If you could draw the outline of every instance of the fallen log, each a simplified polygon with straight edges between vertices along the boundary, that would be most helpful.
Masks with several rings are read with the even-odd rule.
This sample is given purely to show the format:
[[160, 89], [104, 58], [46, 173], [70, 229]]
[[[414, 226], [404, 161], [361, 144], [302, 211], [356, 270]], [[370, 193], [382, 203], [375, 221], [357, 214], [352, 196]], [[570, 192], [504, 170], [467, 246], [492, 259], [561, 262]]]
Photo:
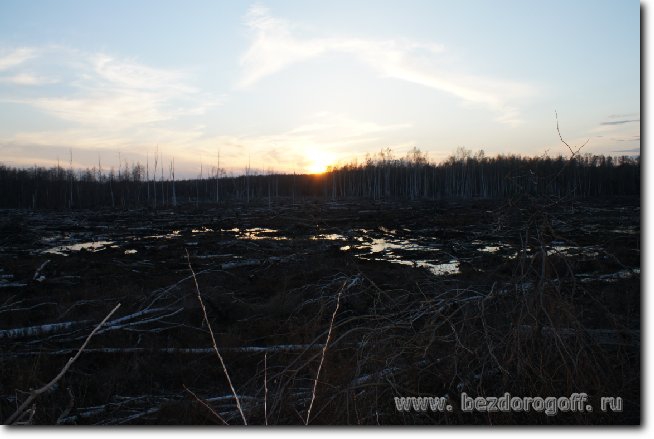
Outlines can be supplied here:
[[48, 334], [60, 332], [72, 329], [74, 328], [87, 326], [90, 322], [89, 320], [84, 320], [80, 321], [72, 321], [68, 322], [47, 324], [27, 327], [0, 330], [0, 339], [7, 339], [28, 337]]
[[[623, 330], [601, 329], [585, 329], [563, 328], [556, 328], [548, 326], [541, 327], [541, 334], [543, 337], [552, 338], [558, 337], [562, 339], [574, 337], [578, 337], [589, 336], [597, 345], [612, 346], [623, 346], [640, 347], [640, 330]], [[519, 330], [524, 333], [534, 333], [534, 327], [529, 325], [520, 325]]]
[[43, 270], [51, 261], [52, 260], [48, 259], [39, 266], [36, 271], [33, 277], [33, 280], [38, 282], [42, 282], [45, 280], [45, 276], [41, 274]]
[[261, 263], [261, 261], [256, 259], [248, 259], [244, 260], [240, 260], [231, 262], [224, 263], [221, 265], [221, 269], [225, 270], [243, 267], [259, 266]]
[[[99, 354], [130, 354], [134, 353], [155, 354], [173, 354], [171, 355], [184, 354], [194, 355], [201, 354], [210, 354], [214, 352], [214, 348], [149, 348], [127, 347], [123, 348], [119, 347], [107, 347], [103, 348], [93, 348], [85, 349], [85, 353], [90, 354], [94, 353]], [[252, 346], [219, 348], [221, 351], [239, 353], [253, 353], [302, 352], [313, 349], [317, 350], [322, 349], [322, 345], [318, 344], [297, 344], [293, 345]], [[57, 355], [68, 355], [76, 350], [67, 348], [49, 352], [47, 351], [16, 352], [1, 356], [2, 358], [9, 357], [16, 357], [46, 355], [56, 356]]]

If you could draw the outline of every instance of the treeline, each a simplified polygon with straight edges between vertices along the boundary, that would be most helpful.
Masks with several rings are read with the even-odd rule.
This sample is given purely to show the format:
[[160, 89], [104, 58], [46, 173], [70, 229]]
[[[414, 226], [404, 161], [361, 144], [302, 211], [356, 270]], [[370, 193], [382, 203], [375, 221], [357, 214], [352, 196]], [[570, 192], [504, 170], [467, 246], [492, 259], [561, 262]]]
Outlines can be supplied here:
[[247, 168], [244, 176], [227, 176], [220, 172], [205, 178], [175, 181], [172, 166], [167, 177], [148, 174], [140, 163], [125, 167], [117, 174], [112, 170], [106, 174], [96, 168], [81, 170], [65, 169], [59, 166], [48, 169], [42, 167], [18, 168], [0, 165], [0, 208], [60, 209], [67, 208], [159, 208], [191, 203], [198, 205], [207, 203], [297, 201], [308, 198], [393, 200], [499, 198], [525, 194], [536, 196], [568, 196], [576, 198], [640, 195], [640, 157], [616, 157], [586, 154], [572, 157], [523, 157], [516, 155], [485, 156], [482, 150], [474, 154], [463, 149], [439, 164], [429, 162], [425, 154], [414, 148], [407, 156], [395, 159], [388, 149], [366, 159], [364, 163], [354, 163], [330, 169], [325, 174], [259, 174]]

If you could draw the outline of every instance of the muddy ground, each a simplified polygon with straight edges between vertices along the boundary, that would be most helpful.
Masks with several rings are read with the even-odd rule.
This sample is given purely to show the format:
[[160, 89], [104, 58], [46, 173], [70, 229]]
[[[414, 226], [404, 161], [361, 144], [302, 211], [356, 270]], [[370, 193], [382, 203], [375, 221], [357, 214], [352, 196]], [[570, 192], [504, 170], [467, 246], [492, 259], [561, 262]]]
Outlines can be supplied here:
[[[441, 424], [640, 423], [640, 199], [579, 201], [546, 200], [390, 203], [318, 201], [130, 211], [1, 211], [0, 218], [0, 417], [5, 422], [32, 390], [49, 382], [110, 310], [120, 302], [121, 307], [95, 335], [83, 353], [51, 391], [39, 396], [20, 422], [44, 424], [240, 424], [305, 424], [350, 424]], [[462, 412], [459, 401], [463, 392], [473, 396], [568, 396], [575, 392], [587, 393], [594, 410], [547, 415], [533, 411], [506, 413]], [[453, 410], [398, 411], [393, 397], [444, 396]], [[211, 341], [189, 265], [194, 270], [210, 324], [243, 411], [241, 416]], [[599, 397], [616, 395], [623, 399], [623, 412], [602, 412]]]

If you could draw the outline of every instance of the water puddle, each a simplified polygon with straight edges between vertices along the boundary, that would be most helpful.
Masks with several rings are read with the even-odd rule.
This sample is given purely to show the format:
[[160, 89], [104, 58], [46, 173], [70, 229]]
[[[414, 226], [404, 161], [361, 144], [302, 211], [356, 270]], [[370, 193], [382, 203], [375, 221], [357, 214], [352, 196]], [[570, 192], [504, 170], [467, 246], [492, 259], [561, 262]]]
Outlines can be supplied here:
[[553, 241], [547, 249], [547, 255], [558, 254], [564, 256], [590, 258], [594, 259], [599, 257], [602, 251], [602, 248], [598, 246], [577, 246], [565, 245], [558, 241]]
[[389, 240], [382, 238], [374, 239], [371, 242], [357, 246], [357, 248], [364, 249], [369, 249], [371, 253], [386, 252], [390, 250], [420, 251], [434, 251], [432, 249], [407, 240]]
[[452, 275], [460, 273], [459, 261], [455, 260], [451, 260], [447, 262], [441, 263], [432, 262], [427, 260], [410, 260], [395, 258], [388, 258], [384, 259], [375, 259], [378, 260], [384, 260], [392, 263], [396, 263], [402, 265], [412, 266], [418, 268], [426, 268], [433, 274], [436, 276], [441, 276]]
[[243, 229], [235, 228], [227, 230], [221, 230], [224, 232], [228, 232], [235, 233], [237, 239], [248, 240], [289, 240], [288, 236], [281, 235], [279, 230], [267, 228], [256, 227], [254, 228]]
[[311, 240], [321, 240], [340, 241], [345, 241], [348, 239], [344, 236], [339, 234], [317, 234], [319, 235], [314, 235], [309, 238]]
[[490, 245], [492, 246], [487, 245], [478, 249], [478, 251], [485, 253], [493, 253], [491, 254], [498, 253], [501, 249], [502, 247], [498, 245]]
[[497, 242], [489, 241], [474, 240], [470, 243], [475, 247], [475, 251], [488, 254], [494, 254], [505, 253], [509, 251], [514, 255], [516, 254], [512, 246], [506, 244], [502, 244]]
[[[398, 231], [381, 227], [377, 228], [387, 236], [378, 237], [379, 233], [363, 229], [356, 230], [362, 235], [353, 237], [357, 243], [340, 247], [341, 251], [354, 251], [357, 258], [365, 260], [373, 260], [426, 269], [436, 276], [444, 276], [458, 274], [460, 270], [459, 261], [448, 254], [441, 251], [438, 247], [442, 247], [439, 242], [424, 240], [419, 241], [411, 238], [403, 239], [397, 235]], [[443, 261], [444, 257], [448, 258]]]
[[109, 246], [113, 245], [115, 241], [91, 241], [89, 242], [85, 242], [67, 245], [63, 245], [44, 250], [42, 253], [61, 255], [66, 256], [70, 252], [74, 252], [83, 250], [93, 252], [97, 252], [103, 250]]
[[165, 234], [149, 235], [142, 238], [144, 239], [171, 239], [178, 238], [181, 234], [181, 230], [173, 230], [171, 233]]

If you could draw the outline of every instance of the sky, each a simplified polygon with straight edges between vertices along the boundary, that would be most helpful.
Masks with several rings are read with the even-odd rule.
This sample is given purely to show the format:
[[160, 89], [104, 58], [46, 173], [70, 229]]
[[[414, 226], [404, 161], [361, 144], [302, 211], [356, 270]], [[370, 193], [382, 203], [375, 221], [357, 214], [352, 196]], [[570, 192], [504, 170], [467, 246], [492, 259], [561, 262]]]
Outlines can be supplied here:
[[493, 154], [552, 155], [568, 152], [557, 136], [555, 110], [564, 139], [572, 145], [588, 142], [582, 152], [616, 155], [640, 154], [640, 3], [633, 0], [525, 0], [281, 1], [141, 1], [1, 0], [0, 5], [0, 163], [12, 166], [54, 165], [59, 162], [81, 168], [101, 165], [104, 171], [125, 161], [153, 164], [156, 149], [167, 172], [174, 157], [177, 176], [211, 175], [219, 166], [227, 173], [241, 174], [247, 165], [258, 172], [321, 172], [329, 165], [345, 164], [389, 148], [397, 159], [416, 146], [437, 163], [461, 148]]

